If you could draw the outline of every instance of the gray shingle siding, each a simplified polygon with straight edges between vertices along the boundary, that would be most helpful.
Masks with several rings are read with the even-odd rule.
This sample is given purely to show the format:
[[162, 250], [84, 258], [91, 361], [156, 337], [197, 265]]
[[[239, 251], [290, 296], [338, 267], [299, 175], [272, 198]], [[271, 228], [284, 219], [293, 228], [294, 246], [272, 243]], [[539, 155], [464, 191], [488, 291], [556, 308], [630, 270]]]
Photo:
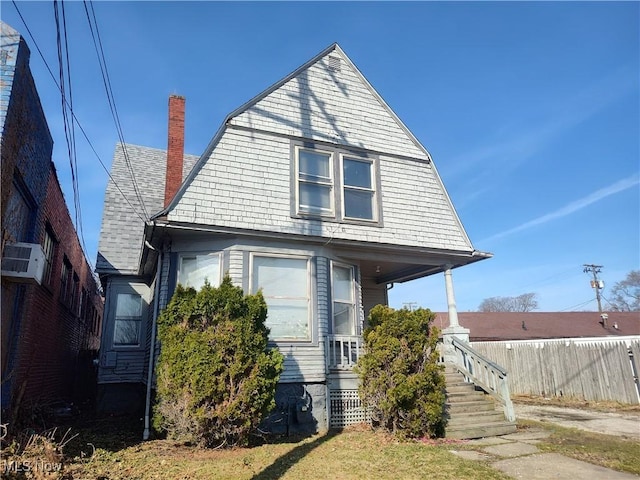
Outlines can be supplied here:
[[[234, 125], [345, 145], [357, 146], [370, 150], [408, 156], [425, 160], [429, 157], [407, 134], [399, 123], [390, 117], [388, 108], [368, 85], [341, 52], [333, 51], [232, 120]], [[341, 56], [341, 71], [336, 72], [329, 68], [329, 56]]]
[[175, 208], [168, 215], [169, 220], [190, 223], [284, 233], [289, 233], [402, 245], [469, 251], [473, 249], [460, 225], [436, 174], [429, 163], [386, 155], [380, 156], [381, 198], [385, 227], [348, 224], [291, 217], [291, 198], [290, 171], [291, 159], [289, 139], [261, 132], [227, 129], [217, 147], [191, 183], [187, 186]]

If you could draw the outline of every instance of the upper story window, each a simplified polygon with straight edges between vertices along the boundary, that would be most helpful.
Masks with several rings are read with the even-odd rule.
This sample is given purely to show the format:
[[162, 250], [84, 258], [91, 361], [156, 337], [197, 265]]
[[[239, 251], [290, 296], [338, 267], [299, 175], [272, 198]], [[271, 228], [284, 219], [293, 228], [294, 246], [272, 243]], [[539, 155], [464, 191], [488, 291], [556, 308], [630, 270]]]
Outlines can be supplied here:
[[2, 227], [4, 231], [3, 234], [9, 241], [20, 242], [30, 242], [33, 234], [33, 226], [36, 209], [36, 204], [29, 192], [25, 184], [20, 175], [17, 172], [14, 177], [7, 203]]
[[253, 293], [261, 289], [268, 307], [268, 313], [266, 324], [270, 329], [270, 338], [279, 341], [311, 341], [310, 282], [309, 259], [300, 257], [266, 256], [252, 254], [251, 289]]
[[180, 258], [180, 264], [178, 274], [178, 283], [186, 287], [191, 287], [197, 290], [201, 289], [207, 280], [211, 286], [215, 287], [219, 286], [221, 279], [221, 253], [208, 253], [206, 254], [183, 254]]
[[68, 259], [65, 254], [63, 260], [60, 281], [60, 299], [62, 303], [67, 304], [72, 286], [71, 285], [71, 280], [72, 268], [70, 263]]
[[45, 256], [45, 260], [44, 283], [51, 286], [51, 281], [55, 248], [55, 241], [53, 236], [48, 227], [44, 231], [43, 248]]
[[79, 276], [74, 271], [72, 277], [72, 282], [69, 295], [69, 307], [74, 314], [77, 314], [78, 299], [79, 289]]
[[295, 145], [293, 151], [295, 166], [295, 215], [306, 217], [320, 217], [343, 222], [353, 222], [380, 223], [377, 169], [377, 160], [366, 155], [348, 154], [324, 146], [316, 148], [306, 142], [303, 146]]
[[297, 165], [297, 190], [298, 208], [300, 213], [305, 213], [325, 215], [334, 215], [333, 175], [333, 156], [331, 152], [327, 152], [315, 151], [296, 147]]
[[350, 218], [368, 220], [375, 220], [375, 202], [374, 173], [373, 162], [369, 160], [343, 156], [342, 158], [343, 184], [343, 210], [345, 218]]

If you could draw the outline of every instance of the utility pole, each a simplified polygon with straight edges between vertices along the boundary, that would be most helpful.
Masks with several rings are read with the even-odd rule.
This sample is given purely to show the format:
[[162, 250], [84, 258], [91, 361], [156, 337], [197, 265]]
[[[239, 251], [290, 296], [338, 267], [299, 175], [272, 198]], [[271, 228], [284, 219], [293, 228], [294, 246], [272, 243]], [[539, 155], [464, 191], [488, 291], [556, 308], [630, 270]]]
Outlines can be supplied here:
[[417, 302], [404, 302], [403, 304], [403, 308], [405, 308], [409, 310], [410, 311], [415, 311], [417, 308]]
[[593, 279], [591, 282], [591, 287], [595, 289], [597, 303], [599, 312], [603, 322], [607, 321], [603, 316], [601, 301], [600, 290], [604, 288], [604, 282], [598, 279], [598, 274], [604, 266], [599, 265], [589, 264], [584, 264], [584, 273], [592, 273]]

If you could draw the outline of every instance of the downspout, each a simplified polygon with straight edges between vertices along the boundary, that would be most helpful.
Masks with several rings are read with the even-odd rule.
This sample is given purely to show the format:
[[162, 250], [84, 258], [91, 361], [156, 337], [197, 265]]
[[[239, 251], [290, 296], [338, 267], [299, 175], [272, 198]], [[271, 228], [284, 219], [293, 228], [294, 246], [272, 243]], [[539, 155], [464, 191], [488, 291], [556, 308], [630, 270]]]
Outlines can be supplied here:
[[143, 440], [148, 440], [150, 435], [150, 427], [151, 389], [153, 378], [153, 369], [155, 361], [156, 332], [157, 326], [157, 321], [159, 306], [160, 285], [162, 276], [162, 265], [164, 253], [160, 252], [158, 259], [156, 279], [154, 291], [154, 301], [152, 323], [151, 341], [149, 358], [145, 408], [145, 426], [143, 434]]

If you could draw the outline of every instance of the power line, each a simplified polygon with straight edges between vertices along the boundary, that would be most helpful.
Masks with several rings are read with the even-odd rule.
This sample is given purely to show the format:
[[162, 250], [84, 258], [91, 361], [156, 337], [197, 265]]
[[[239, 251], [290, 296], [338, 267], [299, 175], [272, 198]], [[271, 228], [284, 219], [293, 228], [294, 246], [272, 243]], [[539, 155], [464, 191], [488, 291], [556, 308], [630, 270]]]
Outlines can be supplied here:
[[130, 174], [135, 194], [142, 208], [145, 218], [149, 218], [144, 201], [143, 197], [140, 191], [132, 165], [127, 151], [121, 124], [118, 113], [108, 72], [107, 64], [100, 36], [96, 17], [92, 2], [89, 2], [91, 7], [91, 16], [90, 16], [86, 1], [83, 1], [86, 15], [99, 64], [107, 98], [112, 116], [115, 124], [117, 133], [121, 143], [121, 147], [124, 155], [125, 163]]
[[[145, 219], [136, 209], [115, 180], [102, 160], [82, 125], [71, 107], [71, 115], [80, 129], [84, 137], [103, 169], [118, 191], [119, 192], [135, 214], [145, 223]], [[27, 24], [15, 1], [16, 0], [11, 1], [28, 33], [31, 39], [33, 44], [38, 52], [54, 83], [58, 89], [62, 93], [63, 91], [51, 69], [46, 59]]]
[[[59, 10], [57, 0], [54, 0], [53, 4], [56, 27], [56, 35], [59, 70], [59, 74], [61, 89], [61, 100], [62, 114], [64, 129], [71, 174], [74, 203], [75, 226], [80, 238], [85, 253], [88, 251], [85, 240], [82, 218], [79, 183], [78, 178], [77, 155], [75, 136], [75, 123], [69, 112], [73, 107], [73, 101], [71, 75], [65, 7], [63, 1]], [[62, 13], [62, 33], [61, 35], [60, 12]], [[65, 65], [66, 67], [66, 79], [65, 76]]]
[[594, 299], [590, 299], [586, 301], [576, 305], [561, 310], [561, 312], [564, 312], [572, 310], [576, 308], [578, 308], [588, 304], [594, 301]]

